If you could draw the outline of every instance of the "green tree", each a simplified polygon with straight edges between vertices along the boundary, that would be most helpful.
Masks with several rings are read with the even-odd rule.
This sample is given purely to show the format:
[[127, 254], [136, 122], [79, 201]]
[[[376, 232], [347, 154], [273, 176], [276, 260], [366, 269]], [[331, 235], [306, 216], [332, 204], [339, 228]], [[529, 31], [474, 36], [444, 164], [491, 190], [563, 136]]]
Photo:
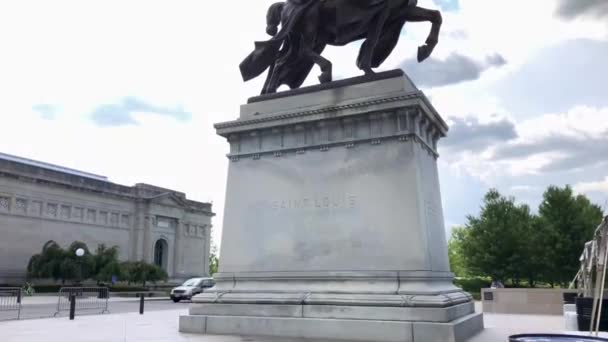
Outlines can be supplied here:
[[136, 262], [125, 262], [121, 264], [121, 270], [122, 280], [126, 281], [130, 284], [131, 283], [139, 283], [145, 286], [147, 281], [154, 282], [161, 281], [165, 281], [169, 278], [166, 272], [156, 265], [152, 265], [141, 261]]
[[565, 286], [572, 280], [580, 267], [579, 258], [585, 243], [593, 238], [594, 231], [603, 218], [603, 213], [600, 207], [591, 203], [588, 198], [583, 195], [575, 195], [569, 185], [563, 188], [552, 186], [545, 191], [542, 202], [539, 207], [539, 225], [544, 227], [546, 245], [552, 247], [547, 250], [547, 257], [549, 261], [547, 266], [546, 275], [548, 282]]
[[63, 284], [67, 281], [79, 281], [83, 279], [81, 273], [80, 265], [78, 261], [73, 258], [66, 256], [61, 262], [60, 266], [61, 278]]
[[458, 277], [465, 277], [469, 275], [465, 261], [464, 257], [463, 244], [467, 236], [468, 230], [464, 227], [454, 227], [452, 230], [451, 236], [448, 242], [448, 252], [451, 271]]
[[117, 246], [112, 247], [108, 249], [104, 244], [98, 245], [98, 247], [94, 256], [93, 255], [95, 266], [95, 275], [94, 279], [100, 282], [110, 282], [113, 276], [120, 278], [122, 277], [122, 271], [121, 264], [119, 260], [119, 251]]
[[219, 258], [217, 250], [217, 246], [213, 245], [212, 246], [209, 258], [209, 275], [212, 276], [216, 273], [218, 272], [219, 266]]
[[[65, 272], [62, 278], [66, 280], [79, 281], [81, 282], [85, 280], [95, 277], [95, 260], [88, 247], [84, 242], [78, 241], [74, 241], [68, 248], [66, 252], [64, 263], [65, 265]], [[83, 249], [85, 253], [82, 257], [78, 257], [75, 252], [79, 249]], [[75, 265], [75, 273], [73, 270], [73, 265]]]
[[547, 268], [550, 261], [547, 257], [548, 251], [552, 248], [547, 242], [547, 227], [545, 227], [537, 216], [532, 216], [527, 230], [523, 231], [519, 242], [521, 252], [523, 256], [523, 262], [519, 265], [514, 265], [514, 267], [518, 267], [522, 276], [527, 280], [530, 287], [536, 287], [538, 282], [546, 282], [547, 276]]
[[[33, 278], [61, 280], [63, 284], [67, 281], [81, 281], [91, 278], [95, 273], [95, 262], [93, 257], [89, 252], [87, 245], [82, 242], [75, 242], [70, 245], [68, 249], [63, 249], [55, 241], [49, 241], [44, 245], [41, 253], [31, 257], [27, 267], [28, 277]], [[76, 256], [76, 250], [80, 248], [84, 249], [85, 253], [82, 257]]]
[[41, 278], [58, 280], [62, 279], [61, 270], [61, 264], [65, 255], [65, 251], [54, 241], [49, 241], [44, 245], [40, 254], [32, 256], [28, 264], [28, 277], [33, 278]]
[[517, 205], [514, 198], [507, 198], [503, 196], [496, 190], [492, 189], [485, 196], [479, 217], [467, 216], [466, 232], [461, 244], [461, 249], [465, 264], [468, 270], [476, 275], [490, 277], [495, 280], [505, 281], [510, 279], [516, 287], [526, 277], [527, 273], [522, 267], [530, 256], [527, 244], [521, 244], [522, 240], [526, 239], [532, 229], [533, 217], [528, 206], [524, 205]]

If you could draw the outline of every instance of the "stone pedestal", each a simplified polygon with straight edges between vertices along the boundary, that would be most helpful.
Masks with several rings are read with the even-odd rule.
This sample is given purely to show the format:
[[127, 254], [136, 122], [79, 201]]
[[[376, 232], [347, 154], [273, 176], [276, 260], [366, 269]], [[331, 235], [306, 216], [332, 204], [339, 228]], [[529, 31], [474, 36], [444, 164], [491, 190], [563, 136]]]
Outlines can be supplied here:
[[437, 342], [464, 341], [483, 328], [482, 315], [474, 313], [472, 297], [454, 286], [449, 268], [437, 166], [437, 141], [446, 135], [448, 127], [427, 99], [400, 70], [365, 78], [354, 79], [251, 100], [243, 106], [239, 120], [216, 125], [217, 132], [228, 139], [231, 147], [221, 255], [220, 273], [215, 275], [216, 287], [196, 297], [189, 315], [180, 318], [180, 331], [214, 334], [257, 335], [369, 341], [398, 341]]

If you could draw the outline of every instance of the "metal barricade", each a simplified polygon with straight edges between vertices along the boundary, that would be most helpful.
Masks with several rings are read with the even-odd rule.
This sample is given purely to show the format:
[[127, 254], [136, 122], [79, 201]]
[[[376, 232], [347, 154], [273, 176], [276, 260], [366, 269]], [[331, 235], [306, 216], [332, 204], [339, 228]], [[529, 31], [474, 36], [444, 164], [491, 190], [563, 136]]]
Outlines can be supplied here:
[[73, 294], [76, 302], [75, 311], [101, 311], [102, 314], [109, 313], [108, 307], [109, 299], [109, 289], [105, 287], [65, 287], [60, 289], [58, 296], [58, 300], [57, 309], [54, 315], [55, 317], [62, 312], [70, 312], [70, 298]]
[[22, 307], [22, 295], [21, 288], [0, 288], [0, 312], [17, 312], [17, 319], [19, 321]]

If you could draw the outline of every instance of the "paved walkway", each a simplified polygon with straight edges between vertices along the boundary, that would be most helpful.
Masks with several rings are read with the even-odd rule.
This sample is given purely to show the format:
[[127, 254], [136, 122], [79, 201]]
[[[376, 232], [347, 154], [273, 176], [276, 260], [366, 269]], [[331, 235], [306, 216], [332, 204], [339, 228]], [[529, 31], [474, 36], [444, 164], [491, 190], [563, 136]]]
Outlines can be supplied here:
[[[305, 341], [300, 339], [270, 338], [226, 336], [206, 336], [182, 334], [178, 333], [178, 317], [188, 312], [184, 309], [167, 311], [147, 312], [143, 317], [135, 313], [95, 316], [78, 316], [75, 321], [70, 321], [66, 318], [6, 322], [0, 323], [0, 335], [2, 342], [43, 341], [48, 342], [187, 342], [287, 342]], [[511, 315], [485, 314], [486, 330], [468, 342], [506, 342], [509, 335], [523, 333], [562, 333], [564, 324], [562, 316]]]
[[[27, 319], [32, 319], [53, 318], [57, 310], [57, 297], [24, 297], [23, 304], [20, 316], [22, 320]], [[139, 299], [135, 298], [110, 298], [108, 305], [109, 313], [114, 314], [134, 313], [139, 311]], [[146, 298], [145, 312], [166, 310], [173, 311], [187, 308], [191, 304], [187, 302], [174, 303], [170, 300], [166, 298]], [[10, 320], [15, 320], [18, 314], [17, 311], [0, 311], [0, 322]], [[77, 310], [77, 316], [88, 315], [101, 315], [101, 308], [94, 310]], [[66, 317], [68, 315], [68, 311], [63, 311], [57, 315]], [[0, 342], [2, 338], [0, 334]]]

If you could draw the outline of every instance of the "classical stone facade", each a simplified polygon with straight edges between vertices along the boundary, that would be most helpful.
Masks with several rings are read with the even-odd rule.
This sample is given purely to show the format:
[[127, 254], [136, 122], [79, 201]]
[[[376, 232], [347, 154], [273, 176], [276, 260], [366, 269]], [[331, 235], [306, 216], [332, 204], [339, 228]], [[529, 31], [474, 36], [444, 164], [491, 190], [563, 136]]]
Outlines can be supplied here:
[[85, 242], [92, 251], [99, 245], [118, 246], [121, 260], [142, 260], [160, 265], [174, 281], [194, 276], [208, 275], [210, 244], [211, 219], [214, 215], [210, 204], [188, 200], [184, 193], [140, 183], [132, 187], [112, 183], [105, 177], [0, 153], [0, 284], [17, 283], [24, 279], [28, 261], [33, 254], [39, 253], [45, 243], [52, 240], [65, 247], [75, 241]]

